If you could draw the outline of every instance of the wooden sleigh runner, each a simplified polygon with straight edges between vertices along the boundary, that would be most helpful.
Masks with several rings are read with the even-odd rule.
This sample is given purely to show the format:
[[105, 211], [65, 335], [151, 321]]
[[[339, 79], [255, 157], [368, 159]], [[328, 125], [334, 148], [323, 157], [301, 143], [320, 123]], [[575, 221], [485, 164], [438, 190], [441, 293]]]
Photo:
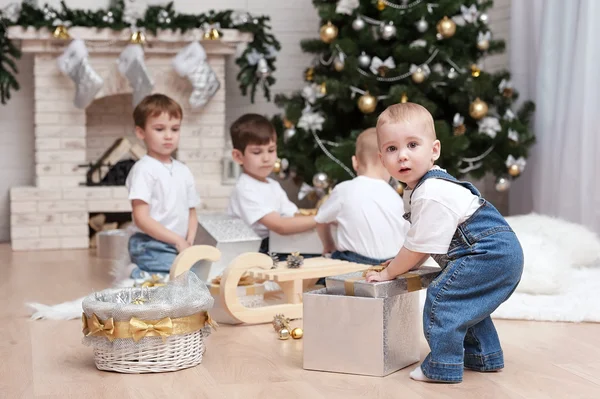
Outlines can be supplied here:
[[[255, 324], [271, 322], [276, 314], [282, 314], [291, 319], [302, 318], [303, 307], [302, 303], [303, 281], [365, 270], [368, 265], [321, 257], [305, 259], [301, 268], [288, 268], [285, 262], [279, 262], [277, 267], [273, 269], [273, 260], [265, 254], [250, 252], [238, 256], [226, 267], [221, 278], [219, 295], [227, 313], [239, 323]], [[242, 305], [239, 300], [236, 290], [239, 282], [243, 275], [247, 275], [259, 281], [274, 281], [282, 288], [285, 302], [261, 307], [249, 308]], [[171, 268], [170, 275], [171, 279], [191, 269], [196, 262], [203, 260], [216, 263], [222, 255], [217, 248], [205, 245], [197, 245], [188, 248], [177, 256]]]

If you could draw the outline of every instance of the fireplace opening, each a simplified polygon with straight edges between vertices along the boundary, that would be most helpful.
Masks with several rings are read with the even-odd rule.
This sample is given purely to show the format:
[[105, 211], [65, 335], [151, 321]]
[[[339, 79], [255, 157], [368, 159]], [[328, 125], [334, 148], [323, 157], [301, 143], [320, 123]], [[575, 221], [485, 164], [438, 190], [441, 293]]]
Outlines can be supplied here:
[[96, 234], [102, 231], [121, 229], [123, 230], [128, 228], [132, 222], [132, 217], [131, 212], [103, 212], [99, 213], [89, 213], [89, 220], [88, 224], [90, 243], [90, 248], [96, 248]]

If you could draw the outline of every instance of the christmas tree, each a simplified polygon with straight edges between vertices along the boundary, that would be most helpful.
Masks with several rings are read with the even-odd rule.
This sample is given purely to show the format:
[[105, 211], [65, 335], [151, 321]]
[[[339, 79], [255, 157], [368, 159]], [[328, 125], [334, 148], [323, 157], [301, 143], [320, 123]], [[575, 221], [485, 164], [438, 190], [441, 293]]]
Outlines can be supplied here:
[[488, 55], [504, 51], [504, 42], [491, 38], [486, 11], [494, 2], [487, 0], [411, 0], [341, 0], [337, 1], [313, 0], [322, 21], [319, 39], [306, 39], [300, 44], [304, 52], [315, 54], [314, 62], [305, 71], [306, 87], [290, 96], [278, 95], [275, 100], [284, 113], [273, 118], [280, 137], [279, 154], [290, 166], [290, 170], [305, 181], [322, 187], [325, 179], [333, 183], [352, 178], [351, 160], [356, 135], [366, 128], [375, 126], [378, 115], [390, 104], [409, 101], [425, 106], [434, 116], [437, 135], [442, 144], [442, 154], [438, 164], [457, 177], [481, 178], [485, 173], [493, 173], [497, 179], [496, 187], [500, 192], [509, 189], [510, 181], [522, 173], [529, 148], [535, 139], [527, 125], [535, 105], [526, 101], [518, 112], [512, 108], [517, 96], [507, 71], [489, 73], [482, 68], [481, 60]]

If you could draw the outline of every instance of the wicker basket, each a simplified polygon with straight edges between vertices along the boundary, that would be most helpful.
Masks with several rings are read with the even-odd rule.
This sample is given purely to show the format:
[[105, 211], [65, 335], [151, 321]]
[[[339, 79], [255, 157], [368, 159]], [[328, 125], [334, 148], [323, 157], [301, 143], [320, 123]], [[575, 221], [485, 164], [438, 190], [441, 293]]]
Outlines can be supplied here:
[[127, 373], [141, 373], [174, 371], [195, 366], [201, 363], [205, 350], [204, 339], [210, 332], [211, 319], [206, 310], [213, 306], [213, 300], [205, 285], [192, 273], [185, 273], [165, 286], [117, 289], [110, 289], [95, 293], [87, 297], [83, 303], [84, 314], [83, 319], [84, 344], [94, 347], [94, 358], [97, 369]]

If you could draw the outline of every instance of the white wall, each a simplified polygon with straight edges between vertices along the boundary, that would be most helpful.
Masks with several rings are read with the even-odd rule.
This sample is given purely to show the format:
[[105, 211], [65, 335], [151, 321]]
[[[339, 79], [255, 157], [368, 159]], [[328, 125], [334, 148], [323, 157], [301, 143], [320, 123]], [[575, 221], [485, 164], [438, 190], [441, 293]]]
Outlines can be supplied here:
[[[283, 48], [278, 57], [278, 69], [274, 76], [278, 79], [272, 94], [282, 92], [286, 93], [303, 87], [303, 71], [311, 62], [311, 55], [301, 53], [299, 45], [300, 40], [309, 37], [318, 37], [318, 17], [311, 0], [277, 1], [269, 0], [230, 0], [193, 2], [185, 0], [175, 0], [175, 7], [178, 12], [197, 13], [213, 9], [244, 9], [252, 13], [270, 15], [275, 35], [280, 40]], [[7, 106], [0, 106], [0, 131], [3, 139], [0, 148], [0, 168], [2, 175], [0, 182], [0, 241], [7, 241], [9, 237], [9, 210], [8, 191], [11, 186], [33, 185], [33, 160], [34, 148], [32, 111], [33, 101], [33, 89], [31, 83], [33, 68], [31, 58], [25, 57], [18, 62], [20, 72], [18, 79], [22, 89], [14, 94]], [[228, 123], [247, 111], [272, 114], [278, 111], [274, 105], [265, 101], [261, 94], [257, 92], [256, 103], [251, 105], [249, 98], [241, 96], [236, 81], [236, 67], [233, 57], [229, 60], [227, 72], [227, 117]], [[510, 0], [496, 0], [495, 8], [489, 13], [492, 27], [495, 37], [508, 38]], [[66, 0], [67, 6], [88, 9], [97, 9], [108, 5], [110, 0]], [[508, 67], [508, 55], [492, 56], [486, 63], [486, 68], [494, 70]], [[11, 3], [15, 0], [0, 0], [0, 8]], [[37, 1], [58, 6], [59, 0]], [[169, 1], [149, 0], [149, 4], [165, 4]]]

